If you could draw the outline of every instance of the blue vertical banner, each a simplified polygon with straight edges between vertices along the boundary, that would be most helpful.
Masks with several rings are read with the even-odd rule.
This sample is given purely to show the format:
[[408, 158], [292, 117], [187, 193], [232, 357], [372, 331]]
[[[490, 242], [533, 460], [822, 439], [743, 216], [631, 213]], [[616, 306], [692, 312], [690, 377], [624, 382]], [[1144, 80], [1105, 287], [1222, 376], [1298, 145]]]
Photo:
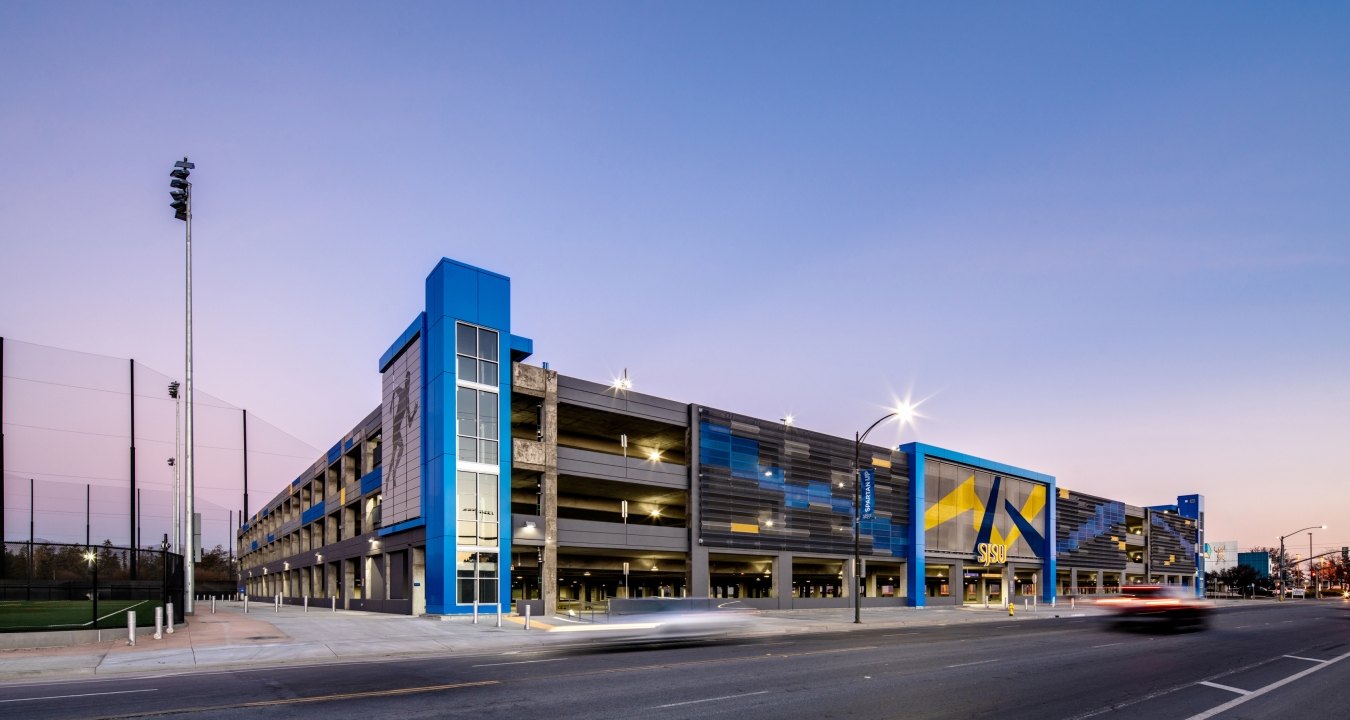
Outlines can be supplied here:
[[861, 503], [861, 519], [868, 520], [875, 519], [875, 487], [874, 470], [870, 469], [859, 469], [859, 475]]

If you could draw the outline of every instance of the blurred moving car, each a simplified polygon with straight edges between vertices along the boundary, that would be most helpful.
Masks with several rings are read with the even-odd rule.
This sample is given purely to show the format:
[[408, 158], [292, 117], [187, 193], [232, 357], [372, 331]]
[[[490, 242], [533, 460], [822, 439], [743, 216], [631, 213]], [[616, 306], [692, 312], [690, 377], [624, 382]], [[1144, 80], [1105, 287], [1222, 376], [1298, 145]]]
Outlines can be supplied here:
[[550, 632], [571, 634], [580, 639], [607, 644], [629, 644], [708, 640], [713, 640], [745, 631], [758, 620], [753, 613], [733, 610], [694, 610], [674, 608], [656, 608], [652, 612], [612, 617], [609, 622], [584, 622], [555, 626]]
[[1154, 623], [1176, 627], [1188, 627], [1203, 628], [1207, 626], [1213, 606], [1211, 602], [1195, 597], [1193, 589], [1166, 585], [1136, 585], [1122, 587], [1120, 596], [1098, 600], [1096, 604], [1113, 611], [1117, 623]]

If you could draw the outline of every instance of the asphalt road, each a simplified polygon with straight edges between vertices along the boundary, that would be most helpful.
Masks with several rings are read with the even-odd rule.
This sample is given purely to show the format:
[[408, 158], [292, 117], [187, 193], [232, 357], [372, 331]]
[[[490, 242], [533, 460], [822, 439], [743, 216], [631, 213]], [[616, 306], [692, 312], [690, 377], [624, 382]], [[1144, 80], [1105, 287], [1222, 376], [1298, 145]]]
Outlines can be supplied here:
[[514, 653], [55, 682], [0, 686], [0, 717], [29, 719], [126, 717], [249, 718], [546, 718], [926, 718], [1036, 718], [1231, 718], [1346, 717], [1350, 696], [1350, 607], [1336, 601], [1228, 608], [1217, 612], [1210, 631], [1117, 630], [1103, 618], [1024, 619], [934, 627], [797, 636], [706, 645], [604, 649], [572, 647]]

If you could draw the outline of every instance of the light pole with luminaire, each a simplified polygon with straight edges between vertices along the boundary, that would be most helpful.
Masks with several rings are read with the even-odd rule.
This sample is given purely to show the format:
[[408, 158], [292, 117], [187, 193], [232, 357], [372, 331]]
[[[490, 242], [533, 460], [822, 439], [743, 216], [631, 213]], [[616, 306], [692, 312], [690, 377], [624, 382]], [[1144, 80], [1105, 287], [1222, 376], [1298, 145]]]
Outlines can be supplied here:
[[894, 417], [899, 417], [902, 426], [914, 416], [914, 407], [907, 402], [903, 402], [893, 411], [875, 421], [862, 434], [855, 433], [855, 441], [853, 467], [854, 503], [853, 534], [854, 544], [853, 585], [852, 592], [854, 600], [855, 624], [861, 624], [861, 589], [863, 585], [861, 574], [860, 538], [861, 508], [861, 483], [860, 452], [861, 444], [872, 431], [882, 423]]
[[186, 299], [185, 388], [186, 411], [183, 474], [185, 509], [183, 518], [187, 526], [187, 546], [184, 555], [184, 612], [190, 614], [194, 611], [195, 569], [195, 541], [194, 452], [192, 346], [192, 272], [191, 257], [192, 184], [188, 179], [195, 166], [186, 155], [182, 161], [175, 162], [170, 174], [171, 197], [173, 201], [170, 205], [175, 211], [175, 218], [186, 223]]
[[92, 591], [91, 595], [92, 607], [93, 628], [97, 630], [99, 617], [98, 612], [98, 571], [97, 554], [94, 550], [87, 548], [84, 558], [89, 564], [92, 572]]
[[[1278, 600], [1282, 602], [1284, 595], [1286, 582], [1285, 579], [1285, 539], [1289, 537], [1305, 531], [1320, 529], [1326, 530], [1326, 524], [1318, 526], [1309, 526], [1284, 535], [1280, 537], [1280, 554], [1279, 558], [1280, 564], [1278, 589], [1279, 587]], [[1310, 541], [1310, 549], [1311, 547], [1311, 533], [1309, 533]]]

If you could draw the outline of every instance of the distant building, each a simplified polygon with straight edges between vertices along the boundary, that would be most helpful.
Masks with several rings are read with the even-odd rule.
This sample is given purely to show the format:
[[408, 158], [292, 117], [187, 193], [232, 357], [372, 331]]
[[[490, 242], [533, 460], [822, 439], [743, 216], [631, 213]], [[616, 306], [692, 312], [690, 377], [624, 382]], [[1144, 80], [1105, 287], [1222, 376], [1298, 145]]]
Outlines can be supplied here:
[[1268, 580], [1271, 576], [1271, 559], [1269, 553], [1265, 552], [1243, 552], [1237, 554], [1238, 560], [1238, 565], [1252, 567], [1257, 571], [1259, 578]]
[[1205, 566], [1206, 572], [1222, 572], [1238, 565], [1238, 542], [1234, 540], [1229, 541], [1219, 541], [1206, 543], [1204, 547]]

